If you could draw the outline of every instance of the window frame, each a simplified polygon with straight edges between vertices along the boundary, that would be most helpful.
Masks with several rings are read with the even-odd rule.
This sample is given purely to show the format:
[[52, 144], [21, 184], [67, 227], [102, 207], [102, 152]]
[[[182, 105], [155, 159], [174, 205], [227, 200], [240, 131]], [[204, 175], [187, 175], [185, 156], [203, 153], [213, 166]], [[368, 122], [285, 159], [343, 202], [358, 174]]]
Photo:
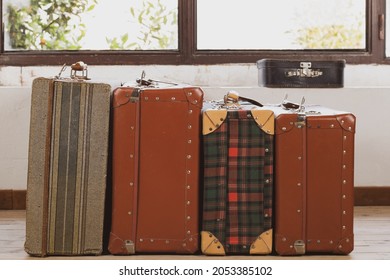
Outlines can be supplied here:
[[[208, 64], [253, 63], [260, 59], [265, 58], [312, 60], [329, 60], [344, 59], [350, 64], [390, 64], [390, 59], [386, 58], [385, 51], [385, 38], [380, 36], [380, 30], [384, 31], [385, 0], [366, 0], [367, 13], [366, 24], [366, 50], [249, 50], [196, 50], [196, 0], [178, 0], [178, 50], [140, 51], [88, 51], [84, 50], [70, 51], [4, 51], [3, 41], [4, 33], [3, 21], [0, 21], [2, 33], [0, 40], [0, 66], [26, 66], [70, 64], [80, 60], [92, 65], [143, 65], [147, 64], [164, 65], [185, 65]], [[0, 14], [2, 17], [2, 0], [0, 0]]]

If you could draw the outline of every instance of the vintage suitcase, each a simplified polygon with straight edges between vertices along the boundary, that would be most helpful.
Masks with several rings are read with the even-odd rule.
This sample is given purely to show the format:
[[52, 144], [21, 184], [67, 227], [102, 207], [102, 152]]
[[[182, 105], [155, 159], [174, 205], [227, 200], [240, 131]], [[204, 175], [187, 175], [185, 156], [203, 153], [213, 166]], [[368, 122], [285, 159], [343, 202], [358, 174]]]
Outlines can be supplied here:
[[354, 244], [353, 224], [354, 186], [354, 148], [355, 118], [352, 113], [339, 111], [320, 106], [301, 106], [296, 110], [288, 110], [275, 107], [275, 210], [275, 250], [280, 255], [298, 255], [314, 253], [341, 254], [348, 254], [353, 250]]
[[143, 75], [136, 85], [123, 86], [114, 91], [113, 101], [112, 152], [113, 156], [112, 207], [112, 224], [109, 242], [109, 252], [113, 254], [158, 253], [167, 253], [190, 254], [199, 251], [199, 177], [200, 117], [203, 100], [203, 92], [199, 87], [184, 86], [145, 80]]
[[329, 61], [298, 61], [288, 60], [266, 59], [257, 61], [258, 75], [258, 82], [259, 86], [275, 88], [339, 88], [343, 87], [344, 81], [344, 76], [345, 60]]
[[[31, 113], [28, 164], [26, 219], [26, 231], [25, 252], [35, 256], [58, 255], [100, 255], [102, 251], [103, 225], [107, 167], [111, 85], [103, 83], [97, 83], [85, 80], [86, 64], [79, 63], [72, 66], [72, 78], [67, 79], [59, 77], [53, 78], [36, 78], [32, 85]], [[84, 72], [83, 76], [78, 76], [78, 67], [82, 67]]]
[[229, 92], [222, 103], [208, 103], [204, 105], [203, 116], [203, 139], [204, 161], [203, 217], [201, 236], [201, 249], [203, 254], [210, 255], [249, 254], [270, 254], [272, 250], [273, 222], [272, 204], [273, 194], [273, 153], [274, 115], [272, 111], [261, 108], [258, 103], [238, 102], [239, 98], [237, 93]]

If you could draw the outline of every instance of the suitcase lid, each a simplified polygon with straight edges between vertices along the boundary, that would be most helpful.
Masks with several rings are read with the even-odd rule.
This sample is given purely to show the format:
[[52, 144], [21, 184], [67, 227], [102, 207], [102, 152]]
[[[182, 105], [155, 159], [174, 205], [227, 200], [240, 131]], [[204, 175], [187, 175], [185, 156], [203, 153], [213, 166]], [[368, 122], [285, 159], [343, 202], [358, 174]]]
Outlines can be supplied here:
[[345, 68], [346, 60], [335, 60], [331, 61], [331, 60], [327, 61], [321, 60], [293, 60], [273, 59], [262, 59], [257, 61], [257, 69], [266, 68], [322, 68], [320, 69], [329, 68]]

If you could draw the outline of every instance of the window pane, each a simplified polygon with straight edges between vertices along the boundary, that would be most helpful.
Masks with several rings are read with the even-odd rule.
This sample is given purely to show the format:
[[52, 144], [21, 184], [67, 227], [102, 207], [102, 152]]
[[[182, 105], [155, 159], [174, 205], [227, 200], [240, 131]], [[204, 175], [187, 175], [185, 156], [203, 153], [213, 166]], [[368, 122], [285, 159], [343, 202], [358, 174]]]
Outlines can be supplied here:
[[269, 1], [247, 0], [232, 1], [220, 0], [197, 0], [197, 48], [201, 50], [210, 49], [235, 49], [248, 50], [252, 49], [265, 50], [276, 50], [329, 49], [366, 49], [366, 0], [277, 0]]
[[142, 50], [165, 50], [178, 48], [178, 26], [177, 22], [178, 8], [178, 0], [141, 0], [137, 1], [121, 0], [86, 0], [64, 1], [34, 0], [3, 0], [3, 16], [5, 27], [4, 50], [107, 50], [111, 49]]

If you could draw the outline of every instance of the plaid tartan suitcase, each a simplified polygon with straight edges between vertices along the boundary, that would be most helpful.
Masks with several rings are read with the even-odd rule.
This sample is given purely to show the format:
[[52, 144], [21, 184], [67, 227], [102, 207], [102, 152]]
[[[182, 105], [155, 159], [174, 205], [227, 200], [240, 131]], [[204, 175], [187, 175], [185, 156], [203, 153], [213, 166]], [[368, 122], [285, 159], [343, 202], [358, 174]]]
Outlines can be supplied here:
[[137, 85], [120, 87], [114, 91], [113, 102], [112, 152], [113, 156], [112, 201], [112, 224], [108, 248], [110, 253], [125, 255], [146, 252], [192, 254], [199, 250], [199, 160], [200, 138], [200, 114], [203, 101], [203, 91], [197, 87], [183, 86], [146, 80], [142, 76]]
[[274, 113], [270, 110], [264, 109], [257, 105], [239, 103], [238, 93], [229, 92], [225, 99], [225, 104], [205, 104], [203, 112], [203, 138], [204, 160], [203, 218], [201, 236], [201, 250], [204, 255], [250, 254], [270, 254], [272, 250], [272, 235], [273, 159]]
[[353, 227], [354, 147], [355, 119], [354, 115], [348, 112], [343, 112], [320, 106], [308, 106], [295, 110], [275, 109], [276, 121], [275, 136], [275, 250], [280, 255], [298, 255], [314, 253], [347, 254], [353, 250], [354, 242]]
[[80, 65], [86, 72], [86, 64], [79, 63], [72, 65], [72, 78], [68, 79], [59, 77], [53, 78], [37, 78], [33, 81], [32, 88], [28, 170], [26, 217], [26, 231], [25, 252], [35, 256], [58, 255], [97, 255], [102, 253], [103, 226], [108, 152], [109, 119], [111, 86], [104, 83], [97, 83], [85, 80], [86, 76], [77, 76]]

